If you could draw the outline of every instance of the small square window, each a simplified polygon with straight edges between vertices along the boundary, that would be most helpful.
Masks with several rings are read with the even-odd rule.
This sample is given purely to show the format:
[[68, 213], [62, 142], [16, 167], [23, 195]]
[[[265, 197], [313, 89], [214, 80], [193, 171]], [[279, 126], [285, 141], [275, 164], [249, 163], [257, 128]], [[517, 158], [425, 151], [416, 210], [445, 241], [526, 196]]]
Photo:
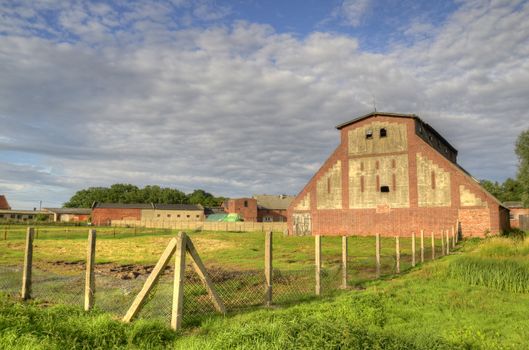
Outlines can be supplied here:
[[370, 129], [369, 128], [366, 132], [366, 139], [372, 139], [373, 137], [373, 131]]
[[167, 217], [170, 218], [171, 216], [171, 214], [167, 214]]
[[180, 215], [180, 214], [178, 214], [177, 216], [179, 219]]
[[387, 136], [387, 130], [385, 128], [381, 128], [380, 131], [380, 137], [382, 138]]
[[161, 214], [157, 214], [157, 217], [161, 217]]
[[196, 214], [196, 218], [199, 218], [201, 216], [197, 215]]
[[380, 192], [386, 193], [390, 192], [389, 186], [381, 186], [380, 188]]
[[187, 218], [190, 218], [190, 215], [187, 215]]

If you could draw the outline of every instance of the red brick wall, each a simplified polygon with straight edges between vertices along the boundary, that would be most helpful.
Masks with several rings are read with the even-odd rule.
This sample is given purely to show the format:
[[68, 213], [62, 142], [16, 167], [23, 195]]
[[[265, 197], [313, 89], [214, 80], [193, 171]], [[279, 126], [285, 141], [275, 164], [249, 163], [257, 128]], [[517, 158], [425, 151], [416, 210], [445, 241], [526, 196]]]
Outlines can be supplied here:
[[[257, 201], [253, 198], [238, 198], [236, 199], [228, 199], [226, 207], [228, 213], [234, 213], [238, 214], [242, 217], [244, 221], [248, 221], [253, 222], [257, 221]], [[247, 206], [245, 208], [244, 204], [246, 202]]]
[[109, 225], [111, 220], [141, 220], [141, 209], [131, 209], [109, 208], [94, 208], [92, 211], [92, 223], [95, 225]]
[[[451, 230], [460, 219], [463, 235], [482, 236], [487, 232], [496, 233], [508, 226], [504, 220], [505, 213], [500, 207], [499, 203], [490, 195], [474, 180], [456, 165], [448, 160], [415, 134], [415, 121], [410, 118], [371, 117], [341, 129], [341, 143], [291, 204], [287, 213], [289, 232], [293, 233], [292, 216], [294, 208], [306, 194], [310, 193], [311, 197], [312, 233], [324, 235], [371, 235], [377, 233], [388, 236], [397, 234], [404, 235], [409, 235], [413, 232], [417, 233], [424, 229], [426, 234], [434, 233], [439, 236], [441, 230]], [[408, 143], [408, 152], [399, 152], [394, 154], [408, 154], [409, 178], [409, 208], [390, 208], [386, 210], [368, 209], [362, 209], [316, 210], [316, 181], [338, 160], [342, 160], [342, 208], [348, 208], [349, 204], [348, 197], [349, 192], [348, 185], [348, 130], [372, 123], [375, 118], [379, 121], [404, 123], [407, 127]], [[451, 205], [447, 207], [434, 207], [428, 208], [418, 207], [417, 174], [416, 154], [420, 152], [446, 171], [450, 172], [451, 194]], [[469, 208], [460, 209], [459, 185], [463, 185], [483, 201], [487, 203], [487, 207]]]
[[513, 217], [513, 218], [510, 222], [511, 227], [514, 227], [519, 228], [520, 226], [519, 216], [522, 215], [529, 215], [529, 208], [512, 208], [511, 210], [510, 208], [510, 213]]
[[275, 209], [258, 209], [257, 214], [257, 220], [258, 222], [262, 222], [264, 216], [272, 217], [273, 222], [286, 222], [287, 220], [287, 210]]

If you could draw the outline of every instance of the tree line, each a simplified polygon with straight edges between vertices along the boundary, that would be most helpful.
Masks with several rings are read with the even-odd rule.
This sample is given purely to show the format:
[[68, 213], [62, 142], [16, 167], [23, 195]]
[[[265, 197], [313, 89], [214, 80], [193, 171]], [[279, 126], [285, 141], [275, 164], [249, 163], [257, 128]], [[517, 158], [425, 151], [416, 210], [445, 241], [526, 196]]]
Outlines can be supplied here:
[[148, 185], [142, 188], [136, 186], [131, 184], [114, 184], [109, 187], [92, 187], [77, 191], [63, 206], [69, 208], [86, 208], [91, 207], [94, 202], [119, 203], [144, 203], [167, 204], [199, 204], [205, 207], [209, 207], [220, 206], [226, 198], [222, 197], [216, 197], [209, 193], [201, 189], [197, 189], [192, 192], [187, 194], [177, 189], [162, 187], [155, 185]]
[[518, 158], [518, 171], [515, 179], [509, 178], [502, 183], [485, 180], [480, 181], [481, 185], [502, 202], [509, 201], [522, 201], [526, 207], [529, 207], [529, 130], [524, 131], [518, 136], [515, 147], [515, 152]]

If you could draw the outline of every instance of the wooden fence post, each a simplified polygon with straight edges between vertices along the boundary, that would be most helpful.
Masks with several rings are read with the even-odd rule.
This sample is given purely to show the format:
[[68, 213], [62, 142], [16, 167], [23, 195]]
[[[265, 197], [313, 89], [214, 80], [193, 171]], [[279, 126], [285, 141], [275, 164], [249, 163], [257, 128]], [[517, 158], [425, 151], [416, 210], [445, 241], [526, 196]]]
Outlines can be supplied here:
[[342, 288], [345, 289], [347, 288], [347, 265], [348, 247], [348, 243], [347, 236], [342, 236]]
[[86, 265], [85, 287], [84, 304], [84, 310], [88, 311], [92, 308], [94, 303], [95, 289], [95, 276], [94, 271], [96, 244], [96, 230], [90, 228], [88, 238], [87, 258]]
[[124, 322], [130, 322], [138, 313], [141, 309], [145, 300], [159, 278], [169, 261], [171, 257], [175, 252], [177, 243], [177, 239], [173, 238], [169, 243], [155, 266], [143, 286], [142, 289], [136, 297], [133, 302], [123, 319]]
[[4, 230], [4, 240], [7, 240], [7, 227], [5, 227]]
[[395, 236], [395, 240], [396, 266], [396, 273], [399, 274], [400, 272], [400, 241], [399, 236]]
[[454, 226], [451, 227], [452, 243], [452, 247], [455, 248], [456, 246], [456, 237], [455, 233]]
[[424, 230], [421, 230], [420, 239], [421, 258], [421, 263], [424, 263]]
[[187, 237], [185, 233], [181, 232], [178, 235], [176, 242], [175, 263], [174, 279], [172, 308], [171, 327], [174, 330], [180, 329], [182, 321], [183, 315], [184, 280], [185, 276], [185, 269], [186, 265], [185, 260], [186, 255]]
[[316, 234], [315, 239], [315, 294], [319, 296], [320, 294], [321, 296], [321, 236]]
[[376, 257], [376, 276], [377, 278], [380, 277], [381, 271], [380, 251], [380, 235], [378, 232], [376, 235], [376, 253], [375, 251]]
[[446, 254], [449, 255], [450, 253], [450, 242], [449, 231], [447, 230], [445, 230], [446, 242]]
[[435, 240], [434, 233], [432, 230], [431, 235], [431, 248], [432, 246], [431, 259], [434, 260], [435, 260]]
[[415, 236], [415, 232], [412, 232], [412, 267], [415, 267], [416, 263], [416, 251]]
[[34, 232], [34, 228], [29, 227], [27, 228], [26, 239], [25, 252], [24, 261], [22, 282], [21, 297], [23, 300], [27, 300], [31, 298], [31, 289], [32, 267], [32, 258], [33, 246]]
[[273, 259], [272, 255], [273, 247], [272, 234], [272, 230], [266, 232], [265, 239], [265, 275], [266, 283], [265, 300], [266, 306], [271, 306], [272, 302], [272, 281], [273, 275], [272, 277], [273, 270], [272, 259]]
[[442, 229], [441, 232], [441, 256], [444, 256], [446, 254], [445, 249], [444, 234]]
[[188, 236], [186, 239], [187, 251], [190, 255], [192, 260], [194, 270], [201, 280], [205, 287], [213, 303], [216, 310], [225, 315], [226, 311], [225, 305], [218, 295], [203, 263], [190, 238]]

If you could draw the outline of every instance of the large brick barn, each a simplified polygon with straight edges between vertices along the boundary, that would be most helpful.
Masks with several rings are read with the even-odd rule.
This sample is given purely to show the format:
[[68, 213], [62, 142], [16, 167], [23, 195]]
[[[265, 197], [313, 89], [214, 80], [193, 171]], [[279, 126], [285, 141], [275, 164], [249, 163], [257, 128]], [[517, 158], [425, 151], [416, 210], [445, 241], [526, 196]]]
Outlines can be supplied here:
[[480, 186], [479, 182], [457, 164], [457, 151], [433, 128], [415, 115], [373, 112], [337, 126], [341, 139], [340, 144], [288, 207], [288, 225], [290, 234], [351, 235], [369, 235], [377, 233], [384, 235], [409, 235], [423, 230], [436, 233], [455, 226], [459, 222], [463, 236], [483, 236], [487, 233], [496, 233], [509, 228], [509, 211], [494, 197]]

